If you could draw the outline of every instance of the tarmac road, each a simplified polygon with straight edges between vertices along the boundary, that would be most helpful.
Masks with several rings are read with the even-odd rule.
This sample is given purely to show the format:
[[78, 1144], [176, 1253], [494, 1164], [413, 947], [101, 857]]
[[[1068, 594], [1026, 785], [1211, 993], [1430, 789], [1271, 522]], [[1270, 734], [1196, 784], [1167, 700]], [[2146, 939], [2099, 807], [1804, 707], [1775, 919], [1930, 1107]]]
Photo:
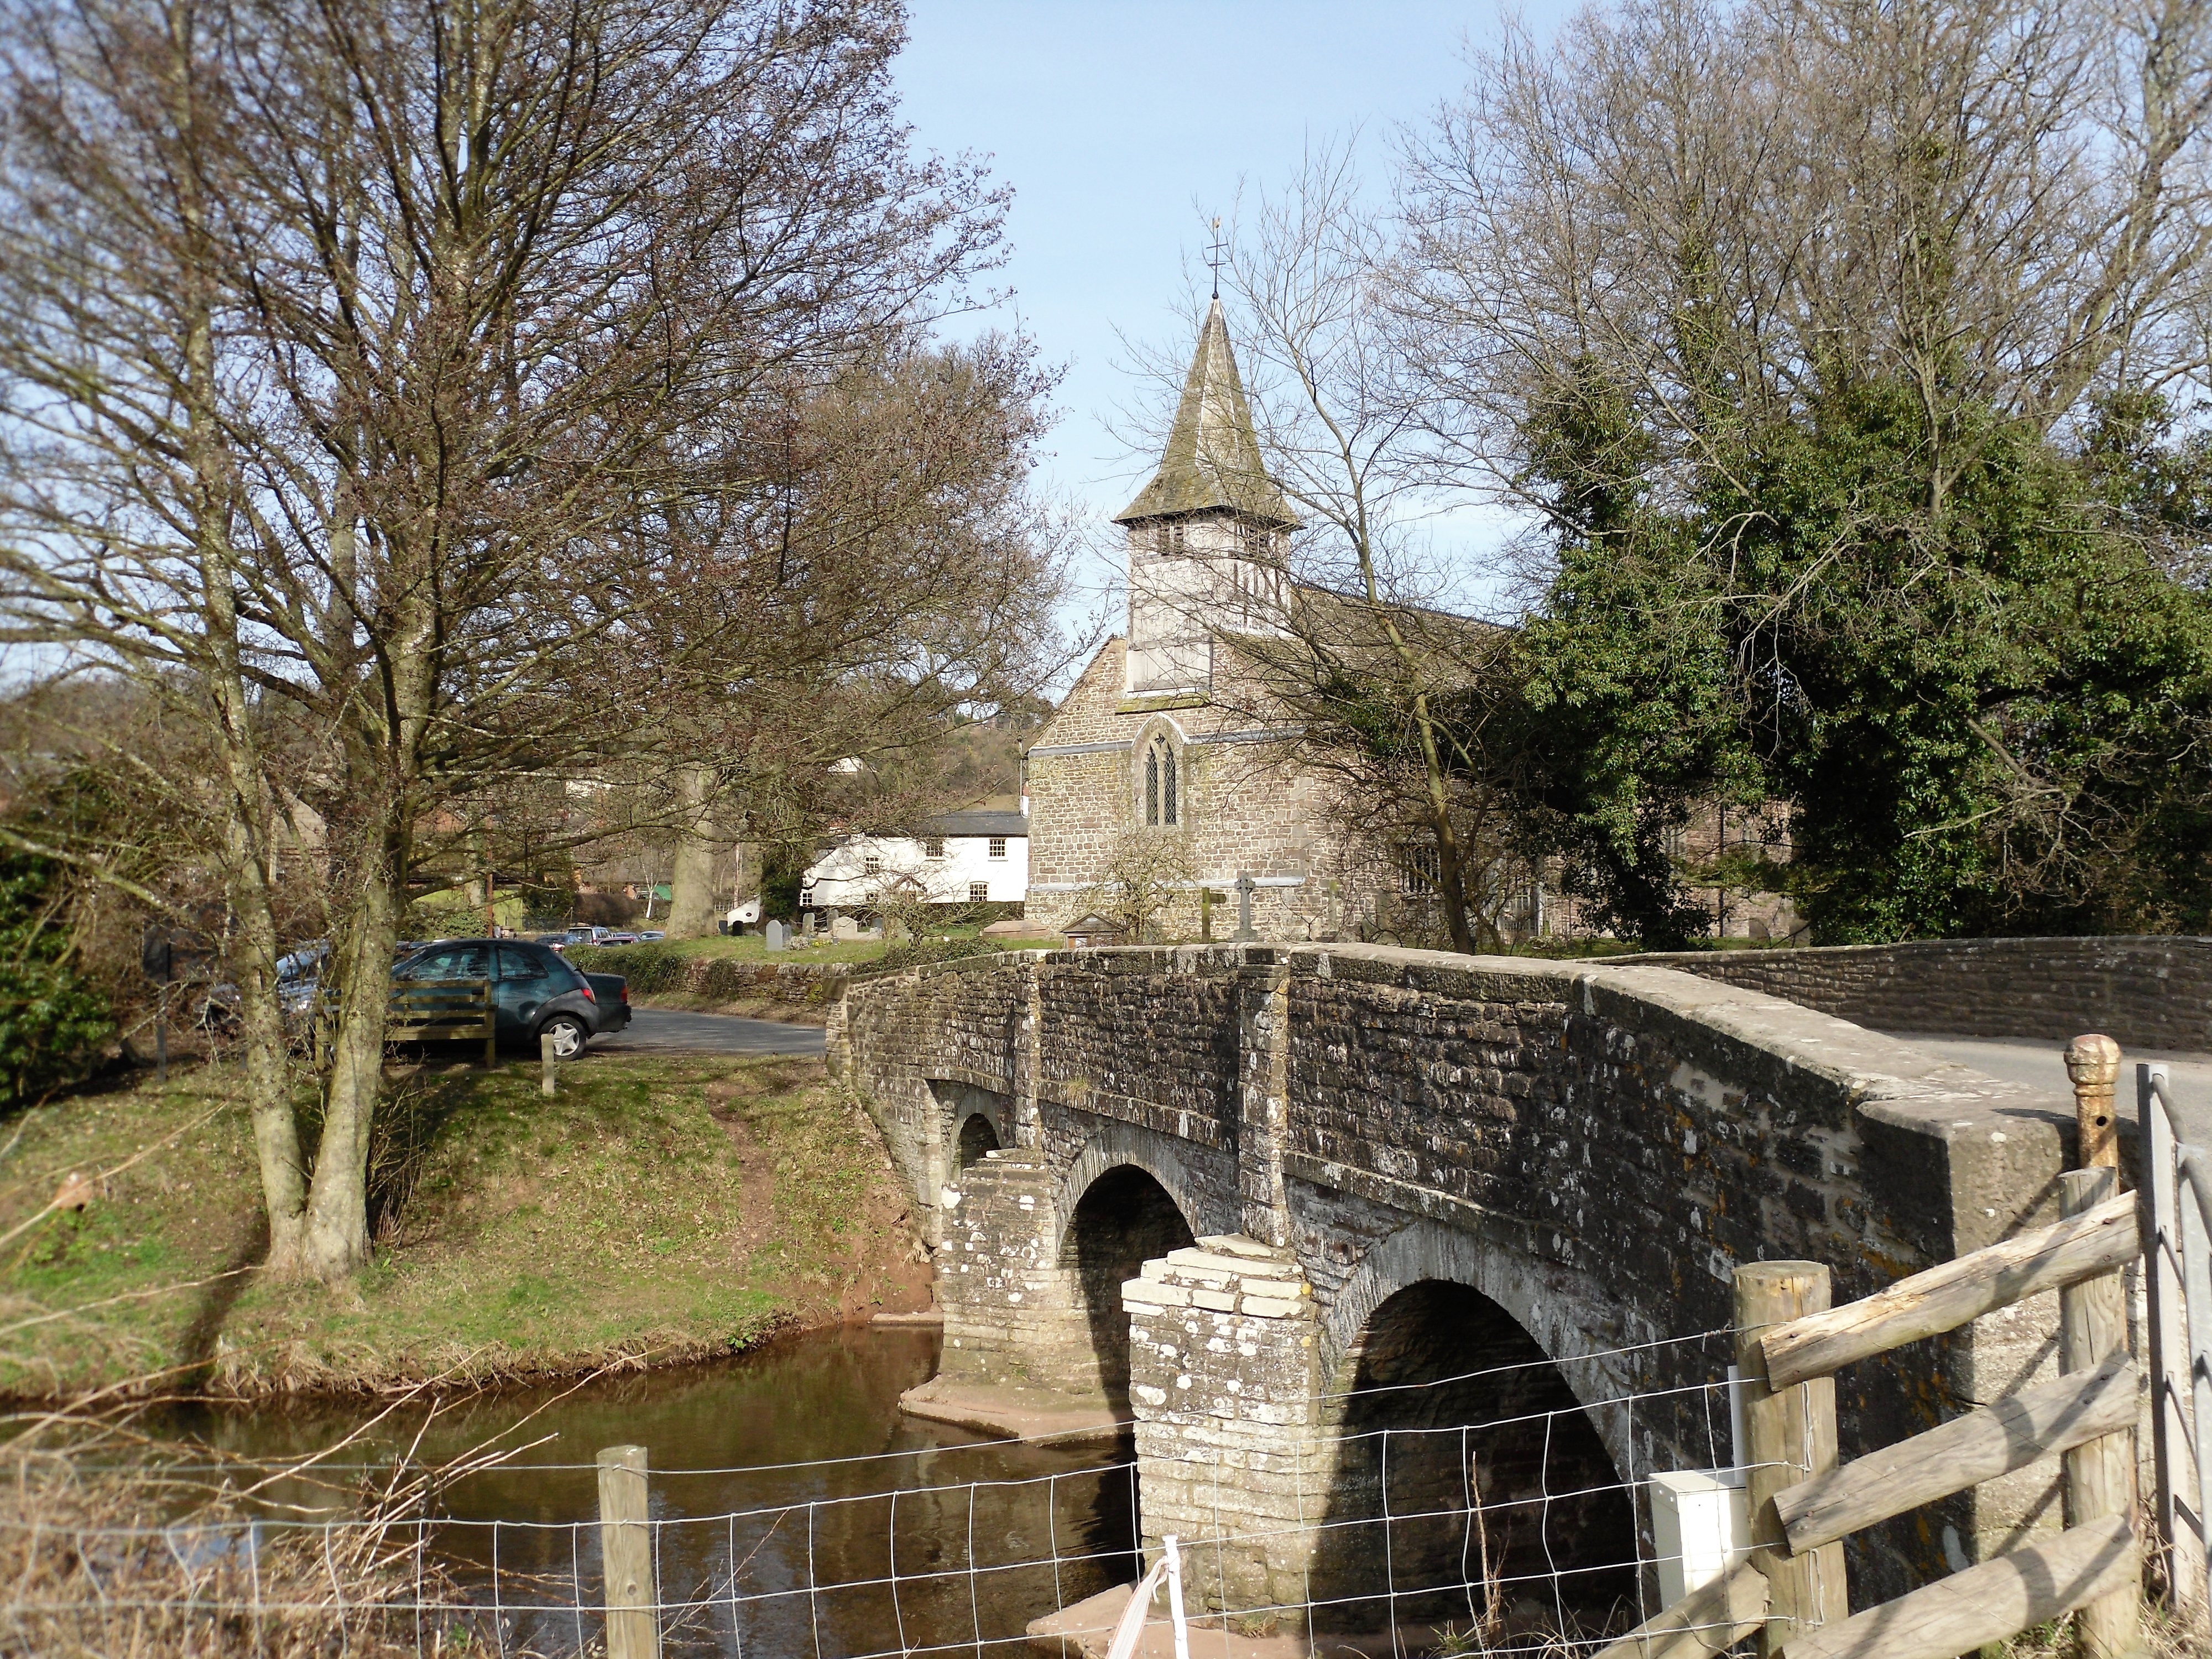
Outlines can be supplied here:
[[[2062, 1042], [1898, 1033], [1899, 1040], [2000, 1079], [2023, 1083], [2050, 1091], [2070, 1107], [2072, 1095], [2063, 1063]], [[2176, 1129], [2182, 1140], [2212, 1145], [2212, 1056], [2163, 1050], [2125, 1051], [2115, 1101], [2117, 1114], [2129, 1123], [2136, 1118], [2136, 1062], [2148, 1060], [2166, 1062], [2176, 1106]]]
[[821, 1057], [825, 1050], [825, 1032], [821, 1027], [675, 1010], [634, 1007], [630, 1024], [622, 1032], [592, 1040], [590, 1051], [598, 1054], [788, 1054]]

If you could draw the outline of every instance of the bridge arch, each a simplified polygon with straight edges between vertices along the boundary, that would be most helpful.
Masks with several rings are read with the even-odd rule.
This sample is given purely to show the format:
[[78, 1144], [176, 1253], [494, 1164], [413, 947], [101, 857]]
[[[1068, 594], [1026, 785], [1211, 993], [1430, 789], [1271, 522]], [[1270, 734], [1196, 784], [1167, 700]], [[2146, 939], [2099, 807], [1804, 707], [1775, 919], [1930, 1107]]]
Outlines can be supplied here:
[[[1103, 1176], [1117, 1167], [1131, 1166], [1146, 1173], [1172, 1199], [1194, 1237], [1237, 1231], [1238, 1218], [1234, 1206], [1208, 1189], [1213, 1184], [1193, 1178], [1193, 1166], [1206, 1151], [1188, 1141], [1137, 1125], [1109, 1121], [1091, 1131], [1056, 1182], [1054, 1243], [1056, 1251], [1065, 1253], [1070, 1226], [1086, 1193]], [[1229, 1175], [1230, 1190], [1233, 1190], [1233, 1170]]]
[[1001, 1149], [999, 1134], [991, 1115], [981, 1110], [971, 1110], [961, 1124], [957, 1139], [953, 1172], [970, 1168], [987, 1152]]
[[1127, 1411], [1132, 1352], [1128, 1319], [1120, 1287], [1139, 1275], [1145, 1263], [1194, 1244], [1199, 1236], [1225, 1230], [1218, 1203], [1211, 1201], [1186, 1166], [1188, 1148], [1134, 1125], [1105, 1124], [1086, 1140], [1058, 1182], [1053, 1257], [1064, 1273], [1071, 1300], [1087, 1332], [1100, 1389], [1117, 1412]]
[[[1519, 1250], [1478, 1235], [1417, 1220], [1371, 1245], [1323, 1320], [1323, 1423], [1333, 1441], [1324, 1526], [1313, 1565], [1316, 1601], [1332, 1607], [1341, 1628], [1370, 1628], [1380, 1615], [1481, 1621], [1487, 1612], [1547, 1626], [1603, 1630], [1635, 1595], [1636, 1528], [1624, 1419], [1608, 1437], [1600, 1420], [1613, 1413], [1598, 1359], [1572, 1360], [1583, 1345], [1560, 1326], [1559, 1278]], [[1491, 1580], [1503, 1605], [1479, 1606], [1477, 1585]]]
[[1554, 1364], [1602, 1439], [1618, 1479], [1626, 1479], [1633, 1462], [1629, 1416], [1618, 1404], [1633, 1384], [1617, 1350], [1633, 1338], [1618, 1339], [1630, 1323], [1626, 1313], [1610, 1305], [1585, 1275], [1566, 1269], [1511, 1244], [1425, 1219], [1415, 1219], [1382, 1237], [1366, 1249], [1325, 1312], [1322, 1332], [1322, 1375], [1335, 1376], [1376, 1312], [1389, 1299], [1424, 1281], [1441, 1281], [1475, 1290], [1508, 1315]]
[[960, 1171], [973, 1162], [975, 1121], [980, 1118], [991, 1136], [987, 1150], [1012, 1144], [1013, 1114], [1012, 1096], [963, 1079], [932, 1078], [926, 1080], [928, 1118], [923, 1135], [929, 1174], [939, 1181], [957, 1181]]

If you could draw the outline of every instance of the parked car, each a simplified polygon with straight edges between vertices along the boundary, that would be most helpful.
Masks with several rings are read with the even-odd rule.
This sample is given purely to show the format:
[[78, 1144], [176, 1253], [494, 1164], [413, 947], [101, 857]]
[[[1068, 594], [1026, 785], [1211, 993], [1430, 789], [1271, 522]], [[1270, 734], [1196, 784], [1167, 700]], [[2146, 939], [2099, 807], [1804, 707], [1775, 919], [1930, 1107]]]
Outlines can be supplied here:
[[641, 936], [633, 933], [617, 931], [607, 933], [595, 942], [599, 945], [609, 947], [634, 945], [639, 942]]
[[303, 1020], [312, 1009], [319, 992], [320, 975], [331, 952], [327, 940], [313, 940], [300, 945], [279, 959], [276, 965], [276, 990], [282, 1012], [287, 1021]]
[[664, 940], [667, 937], [664, 930], [641, 930], [636, 935], [636, 942], [642, 943]]
[[478, 939], [442, 941], [394, 964], [394, 981], [493, 981], [495, 1034], [499, 1042], [535, 1048], [542, 1036], [551, 1035], [556, 1056], [563, 1060], [580, 1056], [592, 1037], [622, 1030], [632, 1017], [625, 975], [582, 974], [554, 948], [534, 941]]

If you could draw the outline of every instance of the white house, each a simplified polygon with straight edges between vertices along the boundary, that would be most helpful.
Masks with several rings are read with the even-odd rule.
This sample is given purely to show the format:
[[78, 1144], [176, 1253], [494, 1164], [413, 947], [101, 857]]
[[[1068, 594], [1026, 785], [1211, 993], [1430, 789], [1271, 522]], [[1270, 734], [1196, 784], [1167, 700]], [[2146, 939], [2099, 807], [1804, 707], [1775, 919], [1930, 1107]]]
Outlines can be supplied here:
[[866, 911], [875, 907], [883, 895], [903, 889], [927, 902], [950, 904], [1021, 902], [1027, 896], [1029, 854], [1027, 799], [1024, 796], [1020, 810], [976, 808], [944, 814], [920, 837], [857, 836], [839, 843], [807, 868], [801, 879], [800, 907], [816, 910]]

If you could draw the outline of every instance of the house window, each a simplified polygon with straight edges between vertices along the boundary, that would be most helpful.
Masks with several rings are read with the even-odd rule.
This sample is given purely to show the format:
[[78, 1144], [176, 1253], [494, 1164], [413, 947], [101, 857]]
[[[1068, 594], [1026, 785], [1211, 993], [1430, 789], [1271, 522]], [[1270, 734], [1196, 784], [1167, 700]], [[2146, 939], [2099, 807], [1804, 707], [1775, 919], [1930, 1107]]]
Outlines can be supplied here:
[[1401, 849], [1399, 866], [1399, 890], [1402, 896], [1411, 897], [1431, 896], [1437, 892], [1441, 881], [1440, 850], [1433, 845], [1406, 847]]
[[926, 857], [933, 860], [940, 860], [945, 856], [945, 845], [943, 837], [931, 837], [925, 840], [923, 845]]
[[989, 889], [988, 882], [973, 882], [969, 884], [968, 894], [969, 903], [982, 903], [989, 902]]
[[1147, 746], [1144, 763], [1144, 821], [1148, 827], [1176, 827], [1180, 821], [1177, 757], [1173, 746], [1164, 736], [1154, 738]]
[[880, 857], [875, 854], [866, 855], [864, 865], [864, 874], [872, 876], [879, 874], [882, 869], [882, 862]]
[[992, 859], [1005, 859], [1007, 855], [1007, 838], [1003, 836], [992, 836], [988, 842], [988, 856]]

